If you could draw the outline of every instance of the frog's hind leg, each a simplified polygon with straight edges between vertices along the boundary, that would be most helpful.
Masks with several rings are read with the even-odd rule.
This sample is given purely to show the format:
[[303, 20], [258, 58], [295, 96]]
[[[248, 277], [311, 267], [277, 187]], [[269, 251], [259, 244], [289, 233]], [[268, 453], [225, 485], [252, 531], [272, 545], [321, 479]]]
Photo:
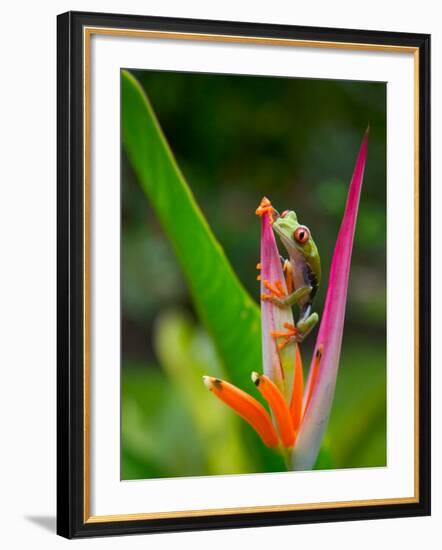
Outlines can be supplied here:
[[306, 305], [308, 306], [303, 307], [301, 313], [301, 317], [297, 323], [296, 322], [296, 327], [298, 331], [298, 338], [301, 341], [307, 336], [319, 321], [319, 317], [316, 312], [310, 313], [311, 308], [311, 304]]
[[303, 300], [310, 295], [312, 288], [310, 287], [302, 287], [287, 295], [281, 292], [281, 284], [278, 280], [278, 286], [270, 284], [268, 281], [264, 280], [264, 287], [271, 292], [268, 294], [262, 294], [261, 297], [262, 300], [269, 300], [271, 301], [280, 307], [291, 307], [296, 304], [300, 303]]

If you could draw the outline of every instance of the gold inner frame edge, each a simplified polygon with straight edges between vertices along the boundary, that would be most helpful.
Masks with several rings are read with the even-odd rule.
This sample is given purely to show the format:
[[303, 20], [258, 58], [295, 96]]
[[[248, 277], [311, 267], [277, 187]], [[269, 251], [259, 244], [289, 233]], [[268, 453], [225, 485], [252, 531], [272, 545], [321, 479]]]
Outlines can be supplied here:
[[102, 35], [200, 41], [242, 43], [279, 46], [342, 49], [347, 50], [398, 53], [412, 53], [414, 65], [414, 227], [419, 228], [419, 49], [416, 47], [359, 43], [270, 38], [266, 37], [248, 37], [232, 35], [141, 30], [133, 29], [119, 29], [104, 27], [83, 27], [83, 80], [84, 106], [83, 119], [84, 123], [83, 176], [84, 245], [83, 272], [84, 294], [83, 313], [84, 329], [84, 364], [83, 368], [84, 382], [84, 403], [83, 407], [84, 435], [84, 488], [83, 511], [84, 523], [94, 523], [211, 516], [220, 515], [309, 510], [361, 506], [377, 506], [397, 504], [406, 504], [419, 502], [419, 291], [419, 235], [415, 230], [414, 254], [414, 496], [408, 497], [278, 505], [242, 507], [127, 514], [92, 516], [90, 510], [91, 493], [90, 488], [90, 66], [90, 44], [92, 35]]

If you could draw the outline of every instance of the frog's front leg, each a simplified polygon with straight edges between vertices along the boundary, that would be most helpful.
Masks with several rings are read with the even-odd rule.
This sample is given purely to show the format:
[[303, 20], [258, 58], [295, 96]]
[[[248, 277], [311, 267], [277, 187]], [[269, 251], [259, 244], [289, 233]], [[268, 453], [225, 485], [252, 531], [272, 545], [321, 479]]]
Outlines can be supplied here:
[[[270, 291], [270, 294], [264, 294], [261, 296], [263, 300], [270, 300], [280, 307], [291, 307], [305, 301], [305, 298], [311, 293], [312, 288], [308, 286], [299, 288], [294, 291], [293, 278], [293, 268], [291, 262], [281, 256], [282, 267], [287, 290], [287, 293], [283, 288], [281, 282], [277, 280], [275, 284], [273, 284], [268, 281], [263, 281], [265, 288]], [[257, 267], [261, 267], [259, 263]]]
[[312, 292], [312, 287], [301, 287], [289, 294], [285, 294], [279, 281], [273, 284], [266, 280], [264, 280], [263, 285], [270, 292], [261, 294], [261, 299], [271, 301], [280, 307], [291, 307], [303, 301]]

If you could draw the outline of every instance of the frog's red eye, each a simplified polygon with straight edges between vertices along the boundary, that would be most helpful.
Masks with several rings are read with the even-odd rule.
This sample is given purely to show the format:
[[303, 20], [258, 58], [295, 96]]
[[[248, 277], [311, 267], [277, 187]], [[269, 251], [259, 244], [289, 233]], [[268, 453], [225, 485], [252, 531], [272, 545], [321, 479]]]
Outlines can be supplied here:
[[284, 210], [286, 211], [283, 211], [280, 217], [283, 218], [289, 213], [289, 210]]
[[309, 239], [310, 237], [310, 233], [308, 228], [304, 226], [299, 226], [294, 232], [293, 236], [294, 240], [301, 244], [305, 244]]

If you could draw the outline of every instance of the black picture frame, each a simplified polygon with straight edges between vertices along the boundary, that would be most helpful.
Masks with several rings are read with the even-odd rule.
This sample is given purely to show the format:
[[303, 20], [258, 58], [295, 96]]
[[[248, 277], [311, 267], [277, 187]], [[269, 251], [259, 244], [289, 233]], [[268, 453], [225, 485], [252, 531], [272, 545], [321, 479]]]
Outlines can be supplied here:
[[[57, 534], [68, 538], [145, 533], [230, 528], [430, 515], [430, 509], [430, 211], [430, 36], [426, 34], [403, 33], [293, 26], [78, 12], [69, 12], [58, 16], [57, 27], [57, 174], [58, 186], [57, 209], [57, 292], [58, 310], [57, 325], [58, 361], [57, 384]], [[419, 498], [413, 503], [322, 508], [313, 510], [275, 511], [235, 514], [93, 522], [86, 517], [85, 504], [84, 415], [85, 386], [84, 371], [84, 234], [85, 212], [83, 207], [84, 147], [84, 119], [83, 52], [85, 27], [100, 27], [252, 37], [261, 37], [360, 44], [415, 47], [419, 60], [419, 205], [419, 255], [418, 262], [419, 282], [419, 371], [418, 379], [419, 435], [418, 450]]]

